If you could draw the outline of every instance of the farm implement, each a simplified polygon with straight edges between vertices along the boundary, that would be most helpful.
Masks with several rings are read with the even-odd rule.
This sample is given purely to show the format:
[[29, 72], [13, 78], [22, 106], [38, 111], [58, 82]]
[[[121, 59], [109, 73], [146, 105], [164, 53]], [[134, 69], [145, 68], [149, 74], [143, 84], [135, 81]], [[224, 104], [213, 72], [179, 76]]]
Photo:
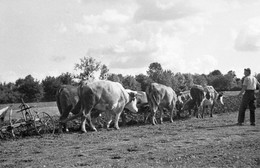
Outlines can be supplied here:
[[[53, 119], [52, 118], [48, 113], [44, 112], [40, 112], [33, 110], [34, 106], [30, 106], [24, 103], [23, 99], [22, 102], [20, 106], [19, 105], [19, 110], [14, 111], [11, 106], [6, 107], [2, 109], [0, 109], [0, 139], [2, 139], [10, 137], [14, 138], [15, 137], [22, 134], [33, 135], [54, 134], [55, 130], [55, 124]], [[9, 115], [9, 121], [4, 123], [4, 119], [6, 114], [8, 110], [10, 110]], [[17, 113], [15, 115], [20, 117], [19, 118], [13, 119], [13, 113]]]

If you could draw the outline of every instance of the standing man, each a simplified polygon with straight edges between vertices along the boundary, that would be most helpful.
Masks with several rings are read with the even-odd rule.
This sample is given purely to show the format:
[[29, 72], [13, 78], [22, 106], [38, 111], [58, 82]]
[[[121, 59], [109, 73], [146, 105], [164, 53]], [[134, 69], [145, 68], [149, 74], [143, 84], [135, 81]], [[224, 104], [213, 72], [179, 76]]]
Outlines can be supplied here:
[[255, 77], [251, 75], [251, 71], [250, 68], [246, 68], [245, 70], [244, 68], [244, 79], [242, 85], [242, 89], [238, 95], [239, 96], [240, 96], [244, 93], [243, 98], [242, 96], [242, 101], [240, 105], [238, 116], [238, 121], [237, 125], [242, 125], [244, 121], [245, 117], [245, 112], [247, 108], [247, 106], [249, 106], [250, 114], [250, 122], [252, 126], [255, 126], [255, 113], [256, 105], [255, 100], [256, 102], [255, 92], [257, 84], [259, 87], [260, 85], [260, 84]]

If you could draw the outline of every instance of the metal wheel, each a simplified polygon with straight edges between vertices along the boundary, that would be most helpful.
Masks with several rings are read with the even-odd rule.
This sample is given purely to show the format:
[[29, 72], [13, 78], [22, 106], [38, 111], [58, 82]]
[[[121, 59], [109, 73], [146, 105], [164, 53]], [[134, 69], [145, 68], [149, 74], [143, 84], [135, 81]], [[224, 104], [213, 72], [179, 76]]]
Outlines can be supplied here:
[[44, 112], [38, 112], [40, 113], [36, 113], [36, 115], [34, 117], [34, 126], [37, 134], [41, 135], [44, 134], [54, 134], [55, 130], [55, 125], [54, 121], [50, 115], [48, 113]]

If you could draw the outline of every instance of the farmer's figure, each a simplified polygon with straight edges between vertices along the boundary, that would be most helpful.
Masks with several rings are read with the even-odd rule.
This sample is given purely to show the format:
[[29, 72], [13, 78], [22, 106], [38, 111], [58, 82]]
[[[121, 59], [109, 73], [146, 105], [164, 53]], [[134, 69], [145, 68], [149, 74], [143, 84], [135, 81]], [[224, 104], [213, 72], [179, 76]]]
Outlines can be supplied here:
[[240, 105], [238, 116], [238, 121], [237, 125], [242, 125], [244, 121], [245, 117], [245, 112], [248, 105], [250, 112], [250, 122], [252, 126], [255, 126], [255, 119], [256, 99], [255, 92], [257, 84], [259, 87], [260, 85], [260, 84], [255, 77], [251, 75], [251, 71], [250, 68], [246, 68], [245, 70], [244, 68], [244, 80], [242, 80], [242, 89], [238, 95], [239, 96], [243, 94], [244, 93], [243, 98], [242, 96], [242, 101]]

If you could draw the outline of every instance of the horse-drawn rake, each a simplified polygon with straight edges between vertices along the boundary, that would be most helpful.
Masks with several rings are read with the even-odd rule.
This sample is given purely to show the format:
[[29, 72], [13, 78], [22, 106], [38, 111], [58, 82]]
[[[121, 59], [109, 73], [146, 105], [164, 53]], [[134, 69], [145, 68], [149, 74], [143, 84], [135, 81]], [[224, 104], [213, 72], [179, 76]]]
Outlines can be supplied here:
[[[3, 122], [1, 126], [1, 120], [0, 123], [0, 138], [4, 139], [7, 138], [12, 138], [17, 136], [18, 135], [24, 135], [22, 134], [31, 135], [32, 135], [54, 134], [55, 130], [55, 123], [51, 116], [48, 113], [44, 112], [40, 112], [33, 110], [32, 111], [33, 106], [30, 106], [24, 103], [23, 99], [22, 102], [20, 106], [19, 105], [20, 110], [14, 111], [21, 117], [18, 119], [13, 119], [13, 110], [10, 106], [3, 109], [2, 108], [3, 113], [6, 113], [10, 108], [9, 119], [9, 123]], [[4, 116], [2, 116], [2, 120], [4, 120]]]

